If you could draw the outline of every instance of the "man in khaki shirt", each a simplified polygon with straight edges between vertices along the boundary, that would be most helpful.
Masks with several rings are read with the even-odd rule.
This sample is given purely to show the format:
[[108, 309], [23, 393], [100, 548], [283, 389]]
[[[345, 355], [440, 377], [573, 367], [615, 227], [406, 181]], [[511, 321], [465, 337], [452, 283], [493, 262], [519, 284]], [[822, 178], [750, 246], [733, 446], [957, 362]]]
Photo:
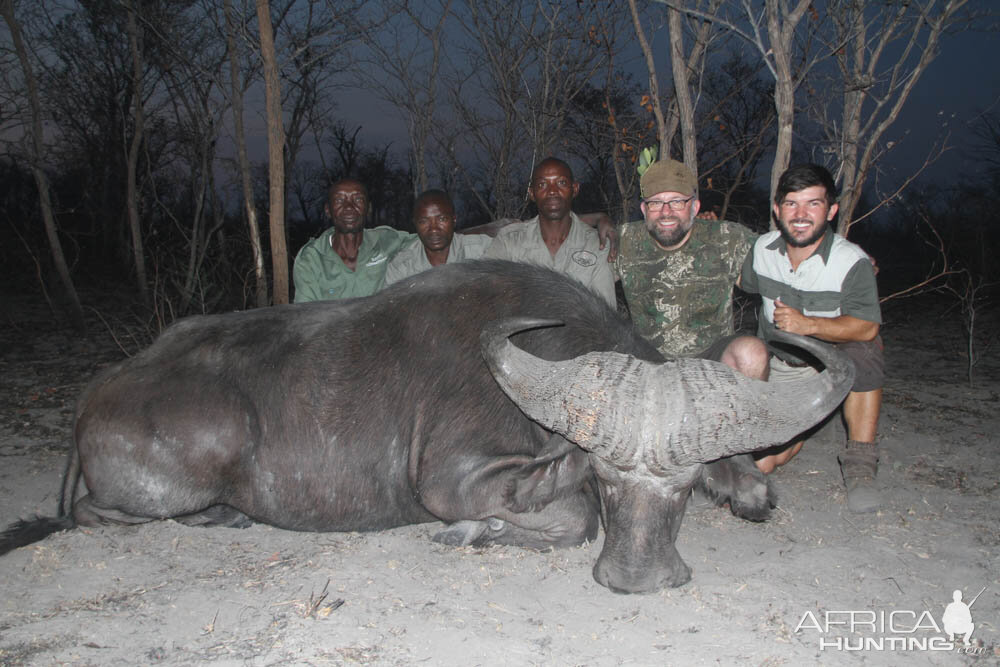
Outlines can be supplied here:
[[385, 286], [389, 285], [436, 266], [447, 263], [453, 263], [480, 258], [493, 239], [485, 234], [455, 235], [456, 216], [454, 206], [448, 194], [442, 190], [432, 189], [424, 192], [416, 200], [413, 211], [413, 221], [418, 237], [402, 248], [390, 261], [386, 269]]
[[489, 259], [503, 259], [541, 265], [574, 278], [601, 296], [612, 308], [616, 307], [613, 269], [609, 263], [607, 250], [602, 250], [597, 232], [577, 217], [571, 210], [572, 201], [579, 192], [579, 184], [575, 182], [570, 166], [562, 160], [550, 157], [539, 163], [534, 169], [528, 195], [538, 208], [538, 216], [530, 220], [511, 224], [501, 229], [482, 257]]

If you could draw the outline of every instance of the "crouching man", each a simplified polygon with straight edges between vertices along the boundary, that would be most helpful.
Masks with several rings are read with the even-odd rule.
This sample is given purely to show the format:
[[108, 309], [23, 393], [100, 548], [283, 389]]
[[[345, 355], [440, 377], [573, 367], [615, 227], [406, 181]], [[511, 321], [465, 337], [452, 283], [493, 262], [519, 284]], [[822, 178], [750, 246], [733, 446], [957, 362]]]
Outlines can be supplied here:
[[[832, 231], [830, 224], [838, 212], [836, 188], [831, 174], [821, 166], [809, 164], [791, 167], [780, 176], [773, 207], [778, 229], [757, 239], [741, 270], [740, 285], [745, 291], [762, 295], [758, 334], [768, 342], [776, 329], [814, 337], [836, 345], [854, 361], [857, 371], [856, 381], [842, 408], [849, 438], [839, 457], [848, 496], [848, 508], [854, 512], [874, 512], [881, 504], [876, 482], [878, 456], [876, 440], [884, 373], [882, 345], [879, 333], [881, 319], [875, 275], [869, 256], [859, 247]], [[809, 362], [781, 349], [770, 360], [770, 382], [778, 382], [817, 372]], [[798, 441], [757, 459], [758, 466], [766, 473], [791, 459], [803, 446]]]

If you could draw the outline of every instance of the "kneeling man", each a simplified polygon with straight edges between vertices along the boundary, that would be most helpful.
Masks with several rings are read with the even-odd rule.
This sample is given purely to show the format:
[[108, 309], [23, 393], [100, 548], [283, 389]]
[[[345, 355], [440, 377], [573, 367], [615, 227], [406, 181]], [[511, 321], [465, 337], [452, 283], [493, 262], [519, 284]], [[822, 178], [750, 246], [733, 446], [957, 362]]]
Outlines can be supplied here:
[[[740, 285], [745, 291], [762, 294], [758, 334], [769, 341], [776, 329], [811, 336], [836, 345], [854, 361], [857, 371], [855, 384], [842, 406], [849, 439], [839, 457], [851, 512], [869, 512], [878, 509], [880, 501], [875, 482], [878, 459], [876, 437], [884, 374], [882, 344], [878, 335], [881, 321], [875, 274], [869, 257], [862, 249], [831, 230], [830, 223], [837, 214], [836, 189], [831, 173], [821, 166], [809, 164], [788, 168], [778, 180], [773, 207], [778, 229], [758, 238], [742, 267]], [[770, 382], [782, 381], [817, 372], [808, 362], [782, 350], [775, 353], [770, 362]], [[803, 447], [800, 441], [758, 460], [758, 464], [766, 473], [789, 460]]]

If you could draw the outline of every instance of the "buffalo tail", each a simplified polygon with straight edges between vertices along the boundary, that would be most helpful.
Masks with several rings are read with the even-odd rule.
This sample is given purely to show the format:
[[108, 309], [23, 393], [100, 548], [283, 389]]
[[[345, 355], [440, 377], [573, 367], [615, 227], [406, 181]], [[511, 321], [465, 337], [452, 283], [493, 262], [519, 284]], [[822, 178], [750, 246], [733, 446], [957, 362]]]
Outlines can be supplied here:
[[28, 520], [19, 520], [8, 526], [0, 535], [0, 556], [20, 547], [37, 542], [57, 532], [74, 528], [76, 523], [72, 513], [73, 499], [80, 475], [80, 463], [78, 451], [74, 445], [63, 477], [57, 517], [38, 517]]

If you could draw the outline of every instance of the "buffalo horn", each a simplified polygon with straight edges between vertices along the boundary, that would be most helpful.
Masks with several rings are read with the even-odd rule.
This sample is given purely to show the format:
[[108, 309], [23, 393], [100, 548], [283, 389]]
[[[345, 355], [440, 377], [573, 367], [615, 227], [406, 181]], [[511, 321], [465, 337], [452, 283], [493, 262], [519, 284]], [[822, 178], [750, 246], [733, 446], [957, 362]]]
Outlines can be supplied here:
[[513, 318], [490, 323], [481, 334], [482, 350], [491, 370], [504, 392], [532, 419], [619, 467], [632, 468], [642, 460], [654, 474], [666, 474], [684, 466], [785, 443], [824, 418], [838, 406], [853, 384], [854, 366], [843, 354], [831, 346], [809, 338], [778, 332], [777, 339], [806, 349], [824, 363], [826, 371], [805, 380], [785, 383], [769, 383], [753, 380], [719, 363], [698, 359], [684, 359], [658, 364], [615, 352], [594, 352], [566, 361], [544, 361], [514, 346], [508, 339], [512, 334], [528, 329], [560, 324], [546, 319]]

